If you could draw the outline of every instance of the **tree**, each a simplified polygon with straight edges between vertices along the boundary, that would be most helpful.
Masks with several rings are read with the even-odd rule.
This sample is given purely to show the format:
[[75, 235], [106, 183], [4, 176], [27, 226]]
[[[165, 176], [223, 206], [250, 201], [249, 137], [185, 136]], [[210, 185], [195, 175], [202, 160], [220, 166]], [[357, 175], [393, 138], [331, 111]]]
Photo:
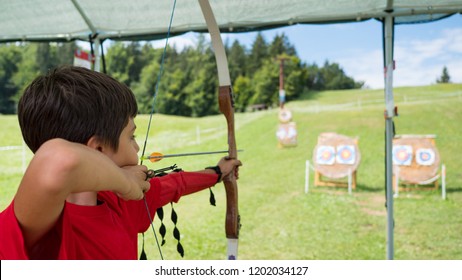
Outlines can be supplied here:
[[74, 53], [77, 48], [76, 44], [73, 40], [72, 42], [60, 43], [59, 42], [56, 46], [56, 66], [59, 65], [72, 65], [73, 63], [74, 57]]
[[272, 60], [266, 60], [262, 66], [255, 74], [252, 81], [252, 85], [255, 90], [255, 94], [251, 98], [250, 104], [264, 104], [268, 106], [271, 106], [278, 103], [279, 73], [279, 65]]
[[246, 52], [244, 47], [236, 40], [235, 40], [232, 45], [228, 52], [228, 59], [231, 79], [234, 81], [240, 76], [246, 76]]
[[448, 70], [446, 66], [443, 67], [443, 68], [441, 77], [435, 82], [440, 83], [450, 83], [450, 76], [448, 72]]
[[205, 49], [202, 43], [197, 45], [200, 47], [191, 55], [187, 57], [188, 60], [192, 66], [191, 71], [189, 71], [189, 76], [185, 80], [185, 85], [183, 91], [187, 93], [186, 103], [191, 111], [190, 116], [199, 117], [210, 115], [218, 113], [218, 79], [216, 67], [215, 57], [209, 45], [209, 47]]
[[234, 85], [233, 83], [233, 88], [235, 99], [235, 110], [239, 112], [243, 112], [248, 107], [250, 100], [254, 94], [250, 79], [248, 77], [242, 76], [238, 76], [235, 80]]
[[[108, 74], [131, 88], [135, 94], [139, 108], [139, 113], [150, 113], [161, 63], [164, 64], [155, 105], [155, 112], [167, 114], [199, 117], [218, 113], [217, 98], [217, 89], [218, 81], [216, 65], [211, 45], [203, 34], [198, 34], [195, 46], [188, 46], [179, 51], [175, 47], [167, 46], [164, 63], [162, 61], [163, 48], [154, 48], [151, 43], [129, 42], [116, 42], [108, 46], [106, 54], [107, 70]], [[235, 39], [231, 45], [226, 42], [225, 50], [227, 54], [230, 73], [234, 90], [236, 111], [245, 111], [249, 105], [262, 104], [269, 106], [278, 103], [279, 75], [279, 58], [284, 58], [284, 86], [287, 101], [297, 99], [302, 94], [311, 90], [341, 89], [360, 88], [364, 82], [357, 82], [347, 76], [338, 64], [326, 62], [322, 68], [316, 65], [302, 63], [294, 48], [283, 33], [274, 37], [270, 44], [267, 44], [262, 34], [258, 33], [249, 51]], [[72, 64], [74, 51], [76, 47], [75, 42], [65, 43], [28, 43], [0, 45], [0, 113], [15, 113], [15, 104], [26, 86], [39, 74], [44, 74], [50, 69], [62, 64]], [[439, 82], [449, 82], [450, 78], [446, 66]]]
[[17, 91], [14, 97], [14, 101], [18, 102], [20, 97], [25, 89], [39, 74], [39, 68], [36, 62], [35, 57], [37, 50], [38, 44], [28, 44], [30, 43], [19, 46], [22, 56], [18, 63], [18, 71], [13, 74], [12, 78], [12, 82], [15, 84]]
[[13, 83], [12, 78], [18, 70], [17, 62], [20, 61], [21, 57], [20, 51], [18, 47], [13, 44], [9, 44], [0, 46], [0, 113], [7, 114], [11, 114], [15, 113], [15, 102], [12, 100], [18, 90], [15, 84]]
[[294, 46], [290, 44], [290, 43], [288, 39], [283, 32], [281, 35], [276, 35], [273, 40], [269, 47], [268, 53], [269, 52], [269, 57], [276, 57], [279, 55], [285, 54], [289, 56], [296, 56], [296, 51]]
[[286, 95], [286, 101], [294, 100], [298, 98], [304, 91], [308, 89], [307, 80], [308, 73], [301, 63], [299, 58], [296, 56], [291, 56], [287, 62], [285, 69], [286, 71], [285, 76], [285, 80], [284, 84]]
[[322, 90], [349, 89], [358, 88], [362, 87], [363, 83], [361, 82], [357, 83], [351, 78], [346, 75], [343, 70], [338, 63], [333, 63], [331, 64], [327, 61], [326, 61], [323, 68], [320, 71], [321, 77], [323, 84]]
[[137, 100], [139, 112], [143, 114], [148, 114], [151, 112], [154, 93], [155, 93], [155, 86], [157, 77], [160, 67], [159, 63], [153, 59], [148, 65], [144, 67], [140, 75], [140, 81], [132, 84], [132, 89]]
[[253, 76], [262, 66], [264, 62], [268, 57], [268, 47], [266, 42], [264, 38], [261, 34], [262, 33], [258, 33], [255, 40], [252, 45], [251, 51], [248, 60], [248, 65], [247, 63], [248, 69], [246, 72], [249, 73], [249, 76]]
[[132, 63], [134, 59], [128, 56], [128, 52], [123, 43], [121, 42], [117, 42], [110, 46], [107, 51], [106, 57], [107, 73], [114, 78], [120, 82], [130, 85], [129, 68]]

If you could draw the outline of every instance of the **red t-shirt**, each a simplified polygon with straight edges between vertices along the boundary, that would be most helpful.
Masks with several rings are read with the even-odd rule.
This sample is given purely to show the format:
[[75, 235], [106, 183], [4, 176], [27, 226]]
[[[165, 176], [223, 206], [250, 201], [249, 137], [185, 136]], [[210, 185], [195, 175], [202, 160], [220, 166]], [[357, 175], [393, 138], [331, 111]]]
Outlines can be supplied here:
[[[98, 193], [98, 206], [81, 206], [66, 202], [61, 216], [54, 227], [28, 252], [25, 248], [21, 230], [14, 213], [14, 200], [0, 215], [0, 259], [120, 259], [124, 260], [137, 259], [137, 247], [138, 233], [144, 232], [149, 228], [150, 224], [144, 200], [136, 201], [126, 201], [120, 198], [112, 192], [105, 191]], [[171, 202], [178, 202], [181, 196], [193, 193], [212, 186], [217, 182], [217, 175], [191, 172], [179, 172], [151, 179], [151, 188], [146, 194], [146, 200], [153, 218], [157, 208], [161, 207]]]

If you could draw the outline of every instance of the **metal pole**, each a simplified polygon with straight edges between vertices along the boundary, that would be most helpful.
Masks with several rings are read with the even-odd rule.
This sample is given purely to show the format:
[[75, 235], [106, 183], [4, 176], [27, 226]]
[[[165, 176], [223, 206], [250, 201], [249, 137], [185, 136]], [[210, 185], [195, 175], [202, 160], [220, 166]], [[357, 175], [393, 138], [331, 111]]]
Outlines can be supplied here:
[[283, 108], [285, 103], [285, 98], [284, 79], [284, 61], [288, 59], [287, 58], [282, 56], [281, 55], [278, 59], [280, 63], [279, 66], [279, 90], [280, 108]]
[[94, 71], [101, 72], [100, 61], [100, 43], [101, 43], [99, 38], [96, 38], [94, 41], [95, 46], [94, 51], [95, 58], [94, 63]]
[[387, 217], [387, 259], [391, 261], [394, 257], [394, 224], [393, 197], [392, 174], [392, 150], [393, 128], [393, 119], [395, 112], [393, 96], [393, 70], [394, 66], [393, 55], [393, 15], [389, 15], [385, 17], [384, 25], [385, 29], [384, 39], [385, 41], [385, 98], [386, 107], [385, 116], [386, 121], [385, 125], [386, 129], [385, 145], [386, 149], [386, 195]]

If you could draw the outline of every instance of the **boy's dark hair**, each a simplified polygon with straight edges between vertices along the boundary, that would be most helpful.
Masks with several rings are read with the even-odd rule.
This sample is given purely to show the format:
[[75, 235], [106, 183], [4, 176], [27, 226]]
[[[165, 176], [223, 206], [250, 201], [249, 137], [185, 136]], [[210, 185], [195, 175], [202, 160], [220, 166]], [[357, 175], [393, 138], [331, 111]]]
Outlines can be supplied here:
[[128, 123], [130, 117], [135, 117], [137, 113], [137, 104], [133, 93], [128, 87], [105, 74], [93, 71], [82, 67], [67, 66], [54, 69], [47, 74], [37, 77], [26, 89], [18, 104], [18, 118], [24, 140], [34, 154], [40, 146], [48, 140], [55, 138], [61, 138], [74, 142], [86, 144], [89, 139], [94, 136], [117, 151], [121, 132]]

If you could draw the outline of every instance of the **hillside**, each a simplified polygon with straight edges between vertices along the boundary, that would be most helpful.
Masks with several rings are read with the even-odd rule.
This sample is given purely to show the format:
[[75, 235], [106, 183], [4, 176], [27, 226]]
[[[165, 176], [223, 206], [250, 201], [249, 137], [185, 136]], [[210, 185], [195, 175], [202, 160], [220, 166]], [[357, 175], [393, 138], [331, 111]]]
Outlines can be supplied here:
[[[344, 91], [321, 92], [304, 96], [302, 100], [288, 103], [287, 107], [292, 110], [298, 131], [298, 147], [279, 149], [275, 133], [278, 121], [276, 109], [265, 111], [236, 114], [237, 144], [244, 151], [238, 154], [244, 165], [240, 171], [239, 190], [241, 227], [239, 258], [244, 259], [386, 259], [386, 218], [384, 180], [384, 112], [383, 90], [350, 90]], [[395, 120], [397, 134], [435, 134], [438, 151], [447, 169], [447, 200], [442, 200], [440, 191], [418, 191], [402, 194], [395, 201], [395, 259], [462, 259], [462, 244], [459, 239], [462, 228], [462, 163], [457, 152], [462, 142], [460, 127], [462, 120], [462, 84], [439, 84], [425, 87], [398, 88], [394, 90], [395, 102], [399, 109], [399, 115]], [[179, 226], [186, 259], [223, 259], [226, 251], [224, 228], [225, 195], [222, 185], [217, 185], [214, 189], [218, 207], [208, 205], [208, 191], [184, 198], [174, 206], [179, 216]], [[311, 158], [319, 133], [331, 131], [350, 136], [358, 136], [361, 153], [361, 163], [358, 170], [358, 189], [351, 195], [343, 188], [312, 187], [312, 175], [309, 194], [305, 194], [305, 162]], [[226, 148], [225, 122], [222, 116], [191, 118], [155, 115], [148, 142], [148, 150], [169, 153], [222, 150]], [[0, 151], [2, 156], [0, 160], [1, 188], [0, 205], [1, 210], [9, 203], [19, 182], [22, 170], [22, 152], [18, 150]], [[164, 160], [148, 166], [155, 169], [176, 163], [185, 170], [197, 170], [215, 163], [220, 156], [200, 156]], [[21, 146], [21, 137], [15, 116], [1, 116], [0, 129], [5, 132], [0, 137], [0, 146]], [[170, 206], [166, 206], [167, 243], [162, 250], [166, 259], [177, 259], [176, 242], [171, 233], [173, 226], [169, 218]], [[154, 244], [153, 232], [149, 231], [146, 235], [148, 259], [159, 259], [159, 254]], [[136, 118], [138, 140], [142, 147], [148, 116], [142, 115]], [[26, 161], [32, 156], [27, 152]]]

